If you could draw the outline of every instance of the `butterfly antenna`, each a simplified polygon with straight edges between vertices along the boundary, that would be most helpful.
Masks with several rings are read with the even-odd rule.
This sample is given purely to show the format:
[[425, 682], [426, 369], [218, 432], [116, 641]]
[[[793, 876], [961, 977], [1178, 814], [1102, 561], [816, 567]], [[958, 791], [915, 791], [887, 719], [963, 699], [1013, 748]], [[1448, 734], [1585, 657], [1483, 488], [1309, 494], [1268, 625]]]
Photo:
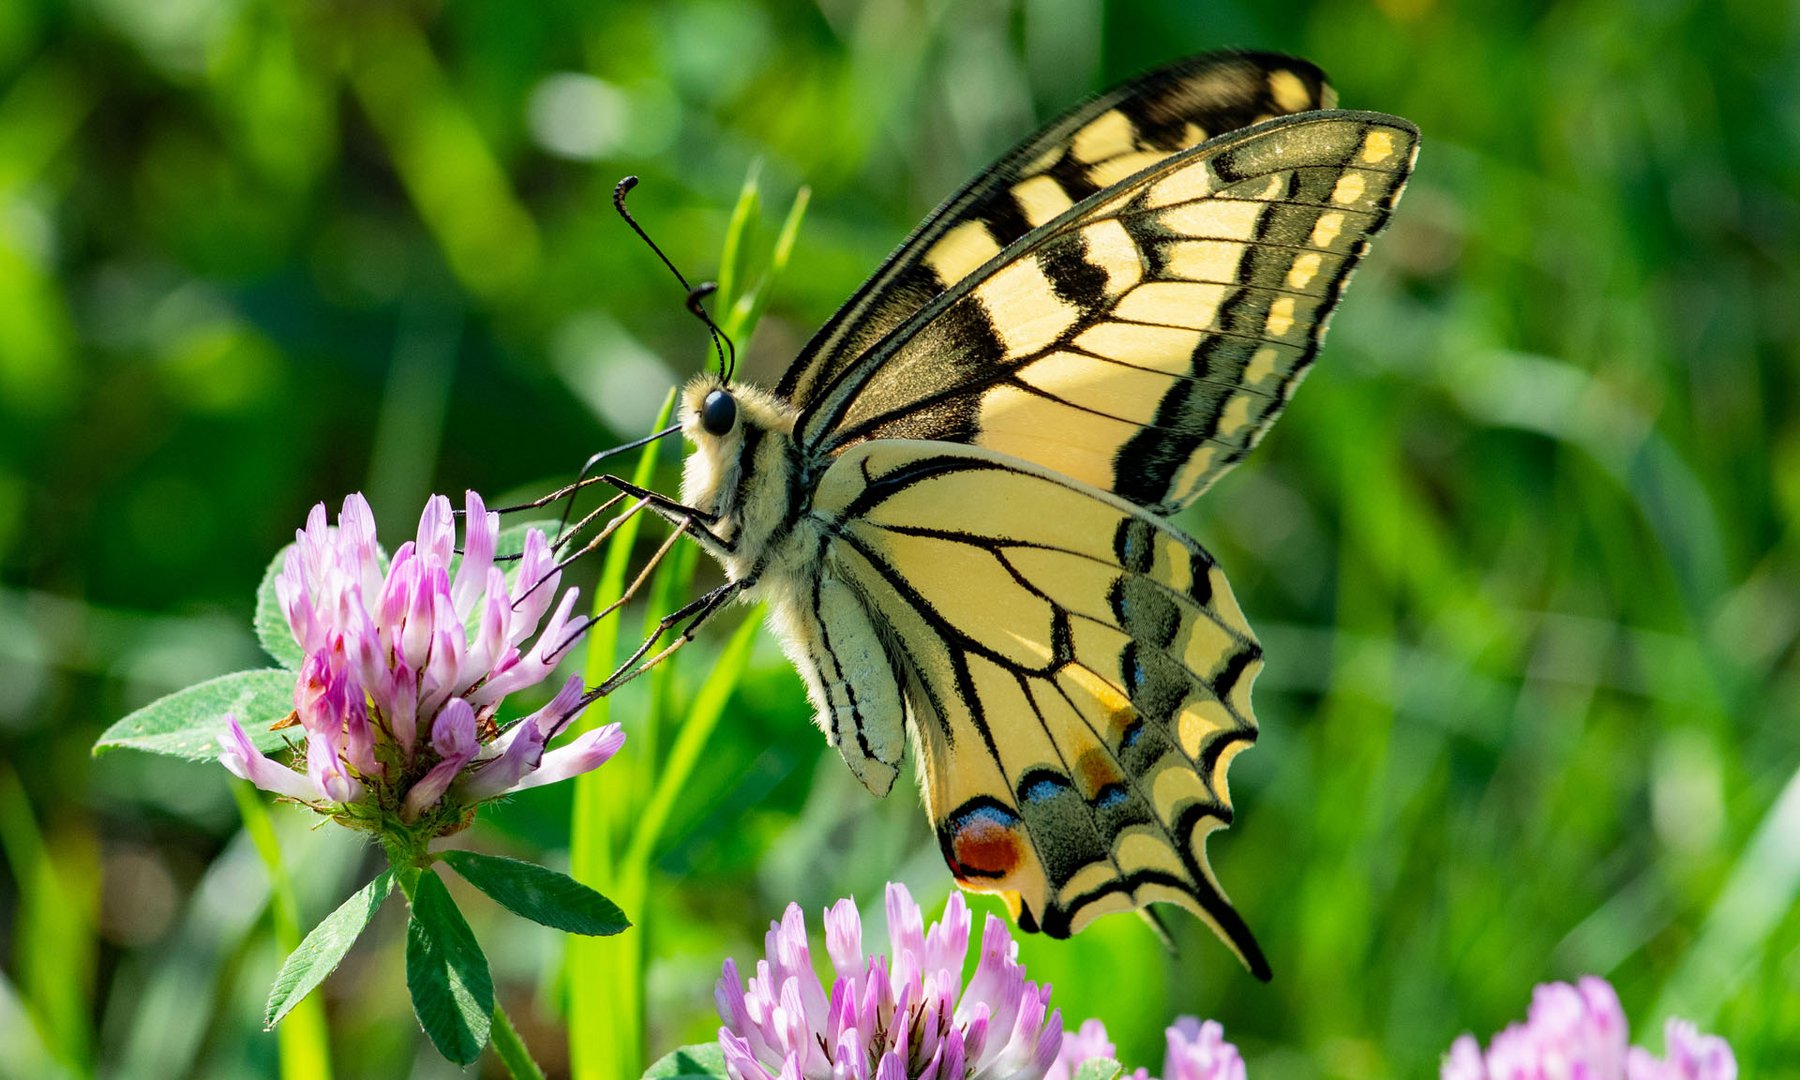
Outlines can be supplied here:
[[728, 383], [735, 374], [736, 346], [700, 305], [700, 301], [717, 289], [716, 283], [704, 283], [697, 287], [690, 284], [688, 280], [631, 214], [626, 205], [626, 198], [640, 181], [635, 175], [627, 175], [615, 185], [613, 200], [616, 210], [623, 219], [658, 257], [688, 293], [687, 308], [707, 326], [719, 364], [721, 378]]
[[722, 340], [729, 355], [719, 355], [721, 375], [724, 381], [729, 383], [735, 375], [736, 349], [733, 339], [719, 327], [705, 309], [702, 302], [717, 291], [717, 282], [705, 282], [689, 291], [687, 309], [707, 326], [712, 336], [716, 353]]

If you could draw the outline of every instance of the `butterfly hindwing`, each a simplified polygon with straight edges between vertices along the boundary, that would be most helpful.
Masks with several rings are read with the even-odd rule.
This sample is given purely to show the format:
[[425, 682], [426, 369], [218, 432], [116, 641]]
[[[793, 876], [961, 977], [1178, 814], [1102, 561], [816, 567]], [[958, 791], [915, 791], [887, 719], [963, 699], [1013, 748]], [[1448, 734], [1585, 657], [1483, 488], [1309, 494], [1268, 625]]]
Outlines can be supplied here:
[[1212, 53], [1158, 69], [1072, 109], [1010, 151], [937, 208], [811, 340], [776, 389], [787, 400], [804, 405], [871, 346], [996, 253], [1073, 205], [1153, 162], [1219, 134], [1274, 116], [1332, 105], [1336, 97], [1315, 65], [1273, 53]]
[[1166, 514], [1187, 504], [1253, 447], [1281, 410], [1314, 356], [1344, 282], [1399, 197], [1416, 151], [1416, 131], [1407, 121], [1372, 113], [1313, 112], [1279, 118], [1161, 159], [1032, 232], [942, 295], [850, 368], [802, 416], [797, 435], [823, 454], [870, 439], [932, 439], [966, 443], [1021, 457]]
[[969, 888], [1008, 894], [1021, 910], [1021, 924], [1066, 937], [1102, 914], [1164, 901], [1179, 904], [1211, 923], [1259, 975], [1268, 971], [1254, 940], [1217, 885], [1205, 858], [1205, 837], [1232, 819], [1225, 772], [1233, 756], [1256, 737], [1248, 694], [1262, 655], [1216, 564], [1197, 544], [1150, 513], [1080, 483], [989, 451], [938, 443], [879, 440], [841, 454], [819, 484], [813, 511], [829, 521], [824, 568], [859, 596], [906, 691], [930, 816], [952, 871]]

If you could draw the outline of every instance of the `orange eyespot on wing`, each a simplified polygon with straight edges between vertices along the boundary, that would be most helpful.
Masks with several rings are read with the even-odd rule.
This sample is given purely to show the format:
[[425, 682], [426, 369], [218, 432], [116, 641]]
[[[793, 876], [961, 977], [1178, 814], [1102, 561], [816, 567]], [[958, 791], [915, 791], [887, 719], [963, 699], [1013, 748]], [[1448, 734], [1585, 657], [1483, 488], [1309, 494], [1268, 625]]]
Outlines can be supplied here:
[[938, 824], [938, 835], [948, 865], [958, 880], [979, 889], [984, 883], [1008, 879], [1025, 864], [1029, 841], [1025, 832], [1023, 819], [1007, 805], [991, 797], [972, 799]]

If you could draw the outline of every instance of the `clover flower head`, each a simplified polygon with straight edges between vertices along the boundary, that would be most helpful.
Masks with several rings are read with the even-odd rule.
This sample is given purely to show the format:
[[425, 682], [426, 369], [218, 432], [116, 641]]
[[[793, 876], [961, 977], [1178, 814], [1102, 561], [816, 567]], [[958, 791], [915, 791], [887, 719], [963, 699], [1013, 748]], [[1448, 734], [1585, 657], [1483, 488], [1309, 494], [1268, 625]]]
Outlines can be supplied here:
[[1701, 1034], [1693, 1023], [1679, 1019], [1669, 1019], [1665, 1026], [1665, 1043], [1666, 1059], [1659, 1059], [1643, 1048], [1633, 1047], [1627, 1054], [1627, 1080], [1736, 1080], [1737, 1068], [1734, 1056], [1727, 1042], [1719, 1036]]
[[973, 920], [960, 893], [952, 894], [941, 921], [925, 927], [920, 909], [901, 884], [887, 886], [888, 953], [864, 954], [860, 919], [853, 900], [843, 899], [824, 912], [825, 946], [835, 974], [828, 992], [814, 972], [803, 914], [792, 904], [765, 937], [766, 956], [744, 984], [733, 961], [726, 960], [714, 994], [722, 1022], [719, 1039], [732, 1080], [1002, 1080], [1041, 1080], [1055, 1064], [1062, 1041], [1061, 1014], [1049, 1007], [1051, 988], [1028, 981], [1005, 923], [990, 915], [985, 922], [977, 967], [965, 986], [962, 976]]
[[346, 497], [335, 528], [328, 526], [324, 504], [316, 505], [286, 555], [274, 588], [284, 616], [305, 657], [297, 677], [292, 718], [304, 732], [303, 773], [258, 752], [237, 717], [228, 715], [220, 759], [227, 769], [261, 787], [354, 822], [394, 821], [440, 834], [458, 829], [475, 803], [595, 769], [619, 749], [624, 737], [616, 724], [591, 731], [552, 751], [545, 745], [573, 721], [583, 705], [580, 677], [572, 677], [546, 706], [501, 730], [495, 714], [508, 694], [542, 683], [585, 630], [573, 617], [578, 589], [557, 593], [561, 573], [545, 535], [529, 529], [512, 583], [495, 559], [500, 520], [473, 490], [466, 495], [463, 548], [457, 561], [455, 517], [448, 499], [434, 495], [426, 504], [415, 539], [403, 543], [383, 567], [373, 516], [361, 494]]
[[1162, 1080], [1245, 1080], [1246, 1072], [1244, 1063], [1236, 1047], [1223, 1039], [1223, 1027], [1215, 1021], [1183, 1016], [1166, 1030], [1167, 1049]]
[[[1162, 1080], [1245, 1080], [1245, 1065], [1235, 1046], [1224, 1039], [1222, 1026], [1214, 1021], [1181, 1016], [1165, 1030], [1166, 1048]], [[1115, 1058], [1115, 1049], [1100, 1019], [1088, 1019], [1077, 1032], [1065, 1033], [1062, 1054], [1046, 1080], [1072, 1080], [1084, 1063], [1095, 1058]], [[1130, 1080], [1152, 1080], [1147, 1068], [1140, 1068], [1122, 1075]]]
[[1736, 1062], [1725, 1040], [1700, 1034], [1691, 1023], [1672, 1019], [1666, 1028], [1667, 1059], [1660, 1059], [1643, 1048], [1629, 1046], [1629, 1026], [1615, 991], [1605, 980], [1587, 975], [1574, 984], [1550, 983], [1536, 987], [1526, 1021], [1514, 1024], [1495, 1035], [1484, 1053], [1474, 1036], [1465, 1034], [1454, 1042], [1440, 1069], [1441, 1080], [1736, 1080]]
[[[1077, 1031], [1065, 1031], [1057, 1060], [1046, 1074], [1045, 1080], [1072, 1080], [1083, 1064], [1091, 1060], [1116, 1059], [1116, 1048], [1110, 1038], [1102, 1020], [1091, 1018], [1082, 1023]], [[1147, 1080], [1147, 1071], [1141, 1069], [1132, 1075], [1132, 1080]]]

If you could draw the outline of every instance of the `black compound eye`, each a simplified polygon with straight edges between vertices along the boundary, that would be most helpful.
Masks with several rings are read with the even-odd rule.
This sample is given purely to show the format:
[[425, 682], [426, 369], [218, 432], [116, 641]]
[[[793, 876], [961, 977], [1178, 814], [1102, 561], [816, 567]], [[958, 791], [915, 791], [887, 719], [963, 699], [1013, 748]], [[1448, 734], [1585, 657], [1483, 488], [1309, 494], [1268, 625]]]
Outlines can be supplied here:
[[702, 425], [707, 432], [716, 436], [724, 436], [732, 430], [737, 416], [737, 408], [734, 397], [727, 391], [722, 389], [715, 389], [705, 397], [700, 410], [700, 417]]

